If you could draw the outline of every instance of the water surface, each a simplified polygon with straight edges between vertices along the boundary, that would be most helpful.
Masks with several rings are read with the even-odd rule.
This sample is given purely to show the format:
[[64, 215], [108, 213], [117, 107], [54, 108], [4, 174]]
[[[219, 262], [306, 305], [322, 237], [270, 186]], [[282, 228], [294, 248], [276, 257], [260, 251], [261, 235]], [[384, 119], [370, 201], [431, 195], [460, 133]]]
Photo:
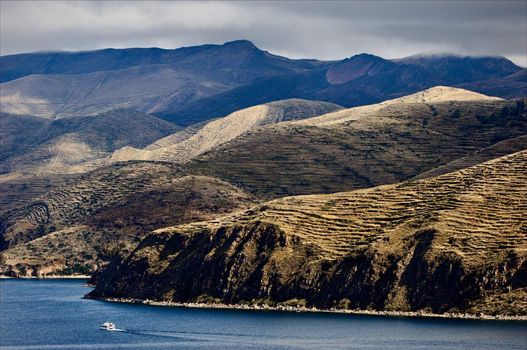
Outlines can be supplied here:
[[[83, 280], [0, 280], [0, 350], [27, 349], [237, 349], [429, 349], [433, 350], [460, 349], [496, 350], [501, 349], [527, 349], [527, 322], [429, 319], [302, 313], [291, 313], [271, 311], [262, 312], [233, 310], [172, 308], [114, 303], [81, 299], [90, 290], [82, 286]], [[123, 332], [108, 332], [99, 330], [100, 324], [106, 321], [113, 321]]]

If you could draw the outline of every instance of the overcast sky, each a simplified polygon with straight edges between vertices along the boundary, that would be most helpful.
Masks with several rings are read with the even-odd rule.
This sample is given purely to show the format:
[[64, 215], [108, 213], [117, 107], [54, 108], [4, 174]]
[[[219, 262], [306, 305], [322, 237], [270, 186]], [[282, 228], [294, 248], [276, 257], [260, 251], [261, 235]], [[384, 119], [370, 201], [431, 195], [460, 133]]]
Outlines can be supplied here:
[[221, 43], [237, 39], [248, 39], [264, 50], [294, 58], [340, 59], [364, 52], [375, 54], [387, 58], [397, 58], [420, 53], [453, 53], [465, 55], [502, 55], [523, 66], [527, 66], [527, 0], [513, 1], [437, 1], [299, 2], [188, 2], [90, 1], [84, 2], [62, 1], [37, 1], [31, 2], [1, 0], [0, 55], [47, 50], [87, 50], [110, 47], [155, 47], [172, 48], [210, 43]]

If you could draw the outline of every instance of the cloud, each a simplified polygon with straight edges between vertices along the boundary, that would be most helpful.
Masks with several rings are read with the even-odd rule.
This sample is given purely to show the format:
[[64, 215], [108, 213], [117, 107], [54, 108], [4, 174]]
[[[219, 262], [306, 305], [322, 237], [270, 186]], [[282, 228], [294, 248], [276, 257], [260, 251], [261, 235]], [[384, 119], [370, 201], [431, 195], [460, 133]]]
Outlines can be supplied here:
[[78, 2], [62, 1], [11, 1], [1, 0], [0, 54], [48, 50], [87, 50], [108, 47], [160, 47], [171, 48], [209, 43], [220, 43], [236, 39], [249, 39], [262, 49], [287, 56], [326, 59], [339, 59], [363, 52], [367, 52], [389, 58], [401, 57], [419, 53], [451, 53], [471, 55], [504, 55], [520, 65], [527, 66], [527, 1], [380, 1], [360, 2], [322, 1], [318, 2], [276, 1], [225, 2], [111, 1]]

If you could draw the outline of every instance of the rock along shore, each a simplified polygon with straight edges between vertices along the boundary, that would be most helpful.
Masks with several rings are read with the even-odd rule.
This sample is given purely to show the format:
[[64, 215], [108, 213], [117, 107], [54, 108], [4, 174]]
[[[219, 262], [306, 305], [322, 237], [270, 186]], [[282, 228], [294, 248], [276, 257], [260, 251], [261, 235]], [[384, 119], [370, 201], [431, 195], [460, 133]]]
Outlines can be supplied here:
[[329, 309], [320, 309], [313, 307], [311, 308], [299, 306], [270, 306], [265, 304], [261, 305], [230, 304], [214, 303], [183, 303], [140, 299], [118, 298], [94, 298], [87, 296], [84, 298], [102, 300], [109, 302], [113, 302], [150, 305], [155, 306], [192, 308], [211, 309], [245, 310], [256, 311], [271, 311], [294, 312], [329, 313], [360, 315], [396, 317], [417, 317], [436, 318], [459, 319], [486, 320], [519, 321], [527, 321], [527, 316], [492, 315], [461, 313], [447, 313], [439, 314], [420, 311], [387, 311], [367, 310], [353, 309], [355, 310], [333, 308]]

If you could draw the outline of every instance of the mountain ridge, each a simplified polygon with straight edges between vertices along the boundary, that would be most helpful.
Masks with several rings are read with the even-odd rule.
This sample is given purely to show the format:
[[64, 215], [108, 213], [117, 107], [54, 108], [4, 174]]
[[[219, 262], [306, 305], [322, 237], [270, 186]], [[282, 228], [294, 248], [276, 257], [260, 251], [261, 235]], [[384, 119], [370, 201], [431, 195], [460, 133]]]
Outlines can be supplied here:
[[[338, 61], [322, 61], [281, 57], [260, 49], [248, 41], [241, 40], [218, 45], [206, 45], [176, 49], [109, 49], [89, 52], [25, 54], [10, 56], [0, 56], [1, 98], [1, 110], [8, 113], [37, 115], [50, 118], [56, 118], [100, 113], [116, 106], [148, 112], [179, 125], [185, 126], [228, 115], [237, 110], [273, 101], [294, 98], [325, 101], [348, 107], [371, 104], [406, 95], [437, 85], [464, 86], [474, 90], [504, 97], [527, 97], [527, 80], [514, 75], [523, 69], [502, 57], [466, 57], [450, 56], [409, 58], [390, 60], [369, 54], [360, 54]], [[500, 84], [506, 84], [507, 88], [500, 88]]]
[[[208, 44], [170, 49], [154, 47], [150, 48], [110, 48], [82, 51], [59, 51], [24, 53], [0, 56], [0, 61], [4, 67], [0, 71], [0, 79], [1, 83], [32, 74], [57, 74], [88, 73], [99, 71], [126, 68], [144, 64], [163, 63], [168, 63], [188, 54], [199, 54], [208, 51], [218, 49], [252, 51], [256, 50], [261, 51], [251, 42], [247, 40], [236, 40], [218, 44]], [[30, 56], [37, 61], [29, 66], [33, 69], [20, 74], [10, 73], [10, 65], [15, 65], [16, 61], [24, 58], [26, 56]], [[102, 67], [93, 67], [93, 63], [103, 64]], [[280, 59], [290, 60], [284, 57], [272, 55]], [[102, 59], [98, 57], [102, 54]]]

